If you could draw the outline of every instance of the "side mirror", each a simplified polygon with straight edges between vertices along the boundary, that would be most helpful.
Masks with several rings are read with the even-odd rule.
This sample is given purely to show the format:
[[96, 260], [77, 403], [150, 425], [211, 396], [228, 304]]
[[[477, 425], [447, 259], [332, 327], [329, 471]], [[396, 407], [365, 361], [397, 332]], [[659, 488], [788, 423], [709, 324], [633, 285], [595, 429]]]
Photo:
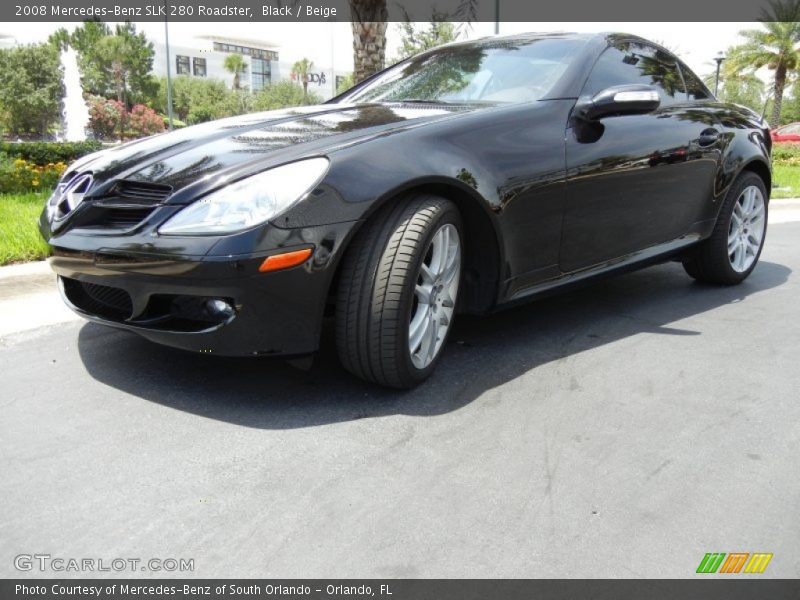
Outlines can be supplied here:
[[654, 86], [634, 84], [614, 86], [605, 89], [590, 98], [581, 98], [576, 105], [574, 114], [580, 118], [590, 121], [613, 115], [644, 114], [651, 112], [658, 108], [660, 104], [659, 93]]

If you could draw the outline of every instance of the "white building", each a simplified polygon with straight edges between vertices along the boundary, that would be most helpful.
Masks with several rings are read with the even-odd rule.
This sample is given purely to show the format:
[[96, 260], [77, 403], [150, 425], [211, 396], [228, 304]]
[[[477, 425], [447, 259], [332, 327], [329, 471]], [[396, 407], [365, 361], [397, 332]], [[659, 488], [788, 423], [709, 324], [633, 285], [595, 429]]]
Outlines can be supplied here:
[[[278, 49], [272, 44], [266, 41], [213, 36], [195, 37], [196, 44], [190, 46], [177, 46], [170, 43], [168, 61], [165, 43], [154, 42], [154, 51], [153, 74], [160, 77], [166, 76], [168, 62], [172, 76], [185, 76], [211, 78], [224, 81], [229, 88], [233, 86], [233, 74], [224, 68], [225, 57], [233, 53], [242, 55], [247, 66], [244, 72], [240, 74], [240, 86], [255, 92], [272, 83], [286, 79], [294, 80], [291, 72], [294, 62], [303, 57], [296, 57], [290, 60], [281, 60]], [[330, 66], [323, 68], [313, 65], [309, 78], [308, 90], [326, 100], [334, 96], [337, 83], [349, 73], [332, 70]]]

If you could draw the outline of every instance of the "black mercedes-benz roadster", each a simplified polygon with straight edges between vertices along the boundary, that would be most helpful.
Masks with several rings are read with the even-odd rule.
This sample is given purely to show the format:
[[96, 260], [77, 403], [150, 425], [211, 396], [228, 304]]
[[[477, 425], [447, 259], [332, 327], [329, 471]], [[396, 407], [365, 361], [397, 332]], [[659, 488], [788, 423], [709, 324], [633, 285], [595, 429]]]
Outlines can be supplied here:
[[387, 386], [410, 387], [428, 378], [440, 357], [456, 313], [484, 313], [591, 277], [672, 259], [681, 261], [691, 277], [716, 284], [738, 284], [753, 271], [764, 243], [771, 178], [768, 124], [748, 109], [718, 102], [695, 74], [665, 48], [630, 35], [531, 34], [451, 44], [423, 53], [375, 75], [327, 104], [229, 118], [149, 138], [88, 156], [69, 167], [42, 214], [39, 227], [54, 251], [50, 260], [66, 303], [76, 312], [94, 321], [134, 331], [154, 341], [197, 352], [224, 355], [306, 355], [317, 350], [324, 314], [334, 316], [338, 350], [343, 366], [358, 376]]

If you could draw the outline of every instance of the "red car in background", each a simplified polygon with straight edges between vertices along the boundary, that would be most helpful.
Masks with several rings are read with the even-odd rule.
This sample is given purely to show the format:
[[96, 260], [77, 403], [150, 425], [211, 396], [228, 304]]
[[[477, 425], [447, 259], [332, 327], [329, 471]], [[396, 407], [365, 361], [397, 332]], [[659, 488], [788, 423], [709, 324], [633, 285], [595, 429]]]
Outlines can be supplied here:
[[788, 124], [777, 128], [771, 131], [771, 135], [773, 142], [777, 143], [786, 142], [800, 142], [800, 122]]

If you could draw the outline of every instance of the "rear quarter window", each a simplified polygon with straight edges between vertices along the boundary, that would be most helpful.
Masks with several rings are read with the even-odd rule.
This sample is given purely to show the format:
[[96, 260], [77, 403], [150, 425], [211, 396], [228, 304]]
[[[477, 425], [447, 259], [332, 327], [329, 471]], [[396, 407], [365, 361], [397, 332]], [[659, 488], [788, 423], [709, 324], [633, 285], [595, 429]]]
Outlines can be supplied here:
[[711, 99], [711, 95], [703, 83], [684, 63], [680, 62], [679, 66], [685, 82], [687, 92], [687, 96], [690, 101], [699, 101]]
[[662, 107], [686, 101], [686, 91], [682, 77], [674, 58], [668, 54], [652, 46], [636, 41], [619, 41], [608, 47], [595, 64], [584, 88], [584, 92], [593, 95], [611, 86], [631, 84], [642, 84], [654, 86], [658, 90]]

